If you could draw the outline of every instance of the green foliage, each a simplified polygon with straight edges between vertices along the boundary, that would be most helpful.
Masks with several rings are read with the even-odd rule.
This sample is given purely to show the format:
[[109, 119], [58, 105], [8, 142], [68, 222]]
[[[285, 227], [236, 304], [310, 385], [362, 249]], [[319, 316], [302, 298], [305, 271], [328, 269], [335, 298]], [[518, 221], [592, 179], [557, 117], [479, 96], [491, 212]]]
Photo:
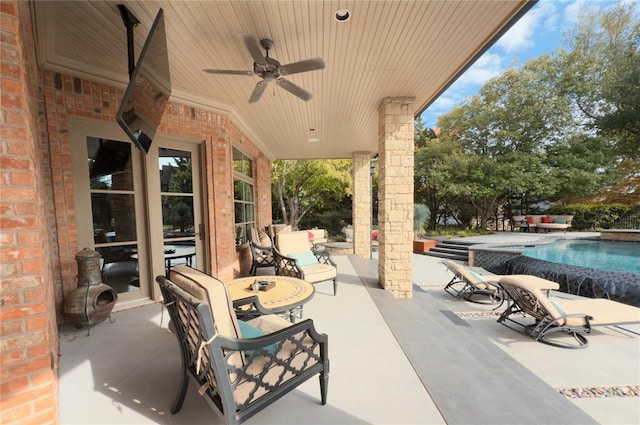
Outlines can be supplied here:
[[271, 175], [274, 207], [274, 219], [280, 218], [285, 224], [290, 224], [295, 228], [299, 228], [302, 220], [309, 223], [309, 227], [319, 226], [315, 223], [321, 215], [328, 211], [350, 209], [351, 205], [350, 197], [352, 193], [351, 160], [303, 160], [297, 161], [283, 160], [273, 162]]
[[572, 204], [565, 206], [559, 206], [553, 207], [547, 212], [550, 214], [573, 215], [572, 229], [577, 230], [592, 230], [607, 229], [613, 227], [616, 222], [622, 218], [637, 215], [640, 211], [640, 203], [633, 205], [614, 204], [604, 205]]
[[430, 216], [430, 212], [428, 207], [423, 204], [414, 204], [413, 228], [414, 232], [418, 232], [424, 230], [426, 224]]

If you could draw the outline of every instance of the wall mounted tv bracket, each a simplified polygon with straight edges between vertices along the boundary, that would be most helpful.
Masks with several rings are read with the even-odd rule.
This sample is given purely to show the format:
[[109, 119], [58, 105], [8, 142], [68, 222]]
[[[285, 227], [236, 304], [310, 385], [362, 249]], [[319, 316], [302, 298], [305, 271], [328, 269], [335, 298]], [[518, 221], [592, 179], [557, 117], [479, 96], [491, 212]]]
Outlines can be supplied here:
[[140, 22], [126, 6], [122, 4], [116, 5], [120, 11], [123, 21], [127, 31], [127, 39], [128, 61], [128, 69], [130, 78], [135, 67], [134, 37], [134, 32], [133, 30]]

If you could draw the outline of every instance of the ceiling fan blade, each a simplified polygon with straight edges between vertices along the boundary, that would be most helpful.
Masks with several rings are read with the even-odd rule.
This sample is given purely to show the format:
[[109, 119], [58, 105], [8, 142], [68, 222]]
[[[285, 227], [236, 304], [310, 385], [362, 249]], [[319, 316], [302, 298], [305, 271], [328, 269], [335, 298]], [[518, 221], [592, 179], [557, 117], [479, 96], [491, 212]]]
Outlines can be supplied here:
[[312, 98], [312, 94], [298, 86], [283, 78], [279, 78], [276, 80], [276, 84], [288, 91], [294, 95], [304, 100], [304, 101], [308, 101]]
[[259, 43], [257, 39], [254, 35], [247, 33], [241, 33], [240, 35], [244, 42], [247, 49], [252, 57], [254, 62], [262, 65], [266, 65], [267, 63]]
[[249, 100], [249, 103], [254, 103], [258, 101], [261, 97], [265, 90], [268, 83], [264, 80], [257, 83], [253, 91]]
[[235, 75], [242, 75], [253, 76], [256, 74], [252, 71], [230, 70], [205, 69], [201, 70], [207, 73], [214, 74]]
[[315, 70], [322, 69], [326, 66], [322, 58], [314, 58], [311, 59], [300, 61], [281, 66], [279, 70], [281, 74], [285, 75], [289, 75], [297, 73]]

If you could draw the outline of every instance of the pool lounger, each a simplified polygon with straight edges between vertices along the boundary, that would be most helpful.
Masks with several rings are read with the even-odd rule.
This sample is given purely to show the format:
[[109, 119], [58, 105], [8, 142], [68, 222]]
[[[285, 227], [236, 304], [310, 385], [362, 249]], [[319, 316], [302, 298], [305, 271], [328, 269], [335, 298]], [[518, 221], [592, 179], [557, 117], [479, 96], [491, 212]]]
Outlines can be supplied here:
[[[501, 302], [503, 298], [501, 288], [495, 283], [499, 276], [493, 274], [486, 270], [479, 267], [471, 267], [462, 265], [449, 260], [442, 260], [442, 263], [452, 272], [454, 276], [444, 288], [445, 291], [456, 298], [462, 299], [473, 302], [484, 302], [487, 300], [491, 303], [496, 303]], [[471, 298], [477, 295], [485, 297], [482, 301]]]
[[[551, 299], [543, 291], [545, 286], [553, 286], [553, 282], [535, 276], [523, 275], [499, 276], [498, 282], [510, 299], [507, 309], [499, 317], [498, 322], [510, 328], [523, 331], [537, 341], [550, 345], [565, 348], [584, 348], [588, 346], [588, 341], [584, 334], [590, 334], [592, 326], [619, 325], [640, 322], [640, 308], [606, 299]], [[559, 336], [558, 333], [569, 334], [574, 338], [567, 342], [561, 338], [550, 338], [550, 336]], [[522, 320], [527, 315], [534, 319], [534, 324], [528, 324]], [[508, 325], [512, 323], [518, 325], [518, 329]], [[520, 317], [517, 321], [514, 316]]]

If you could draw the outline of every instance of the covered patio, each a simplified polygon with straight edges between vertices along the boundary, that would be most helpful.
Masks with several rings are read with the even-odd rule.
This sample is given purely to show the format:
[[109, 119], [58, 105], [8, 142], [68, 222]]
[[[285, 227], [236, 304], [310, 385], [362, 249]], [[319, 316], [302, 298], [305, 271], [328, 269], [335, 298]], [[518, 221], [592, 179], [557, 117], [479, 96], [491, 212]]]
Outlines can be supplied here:
[[[584, 350], [565, 350], [538, 343], [497, 323], [490, 307], [453, 299], [442, 290], [450, 276], [438, 259], [420, 255], [413, 255], [415, 293], [411, 300], [398, 300], [377, 285], [376, 260], [364, 260], [355, 256], [335, 256], [339, 268], [340, 296], [332, 297], [330, 282], [317, 285], [315, 298], [305, 306], [304, 318], [312, 318], [318, 330], [329, 334], [331, 366], [328, 405], [320, 405], [317, 379], [312, 379], [247, 422], [255, 424], [436, 424], [440, 423], [461, 424], [541, 424], [635, 424], [640, 418], [640, 378], [638, 326], [596, 328], [590, 337], [591, 346]], [[176, 339], [167, 329], [168, 315], [156, 303], [114, 314], [115, 324], [103, 323], [88, 332], [70, 327], [61, 328], [60, 389], [60, 419], [62, 423], [128, 424], [133, 423], [223, 423], [222, 419], [198, 394], [192, 382], [182, 412], [171, 416], [169, 409], [177, 388], [179, 353]]]

